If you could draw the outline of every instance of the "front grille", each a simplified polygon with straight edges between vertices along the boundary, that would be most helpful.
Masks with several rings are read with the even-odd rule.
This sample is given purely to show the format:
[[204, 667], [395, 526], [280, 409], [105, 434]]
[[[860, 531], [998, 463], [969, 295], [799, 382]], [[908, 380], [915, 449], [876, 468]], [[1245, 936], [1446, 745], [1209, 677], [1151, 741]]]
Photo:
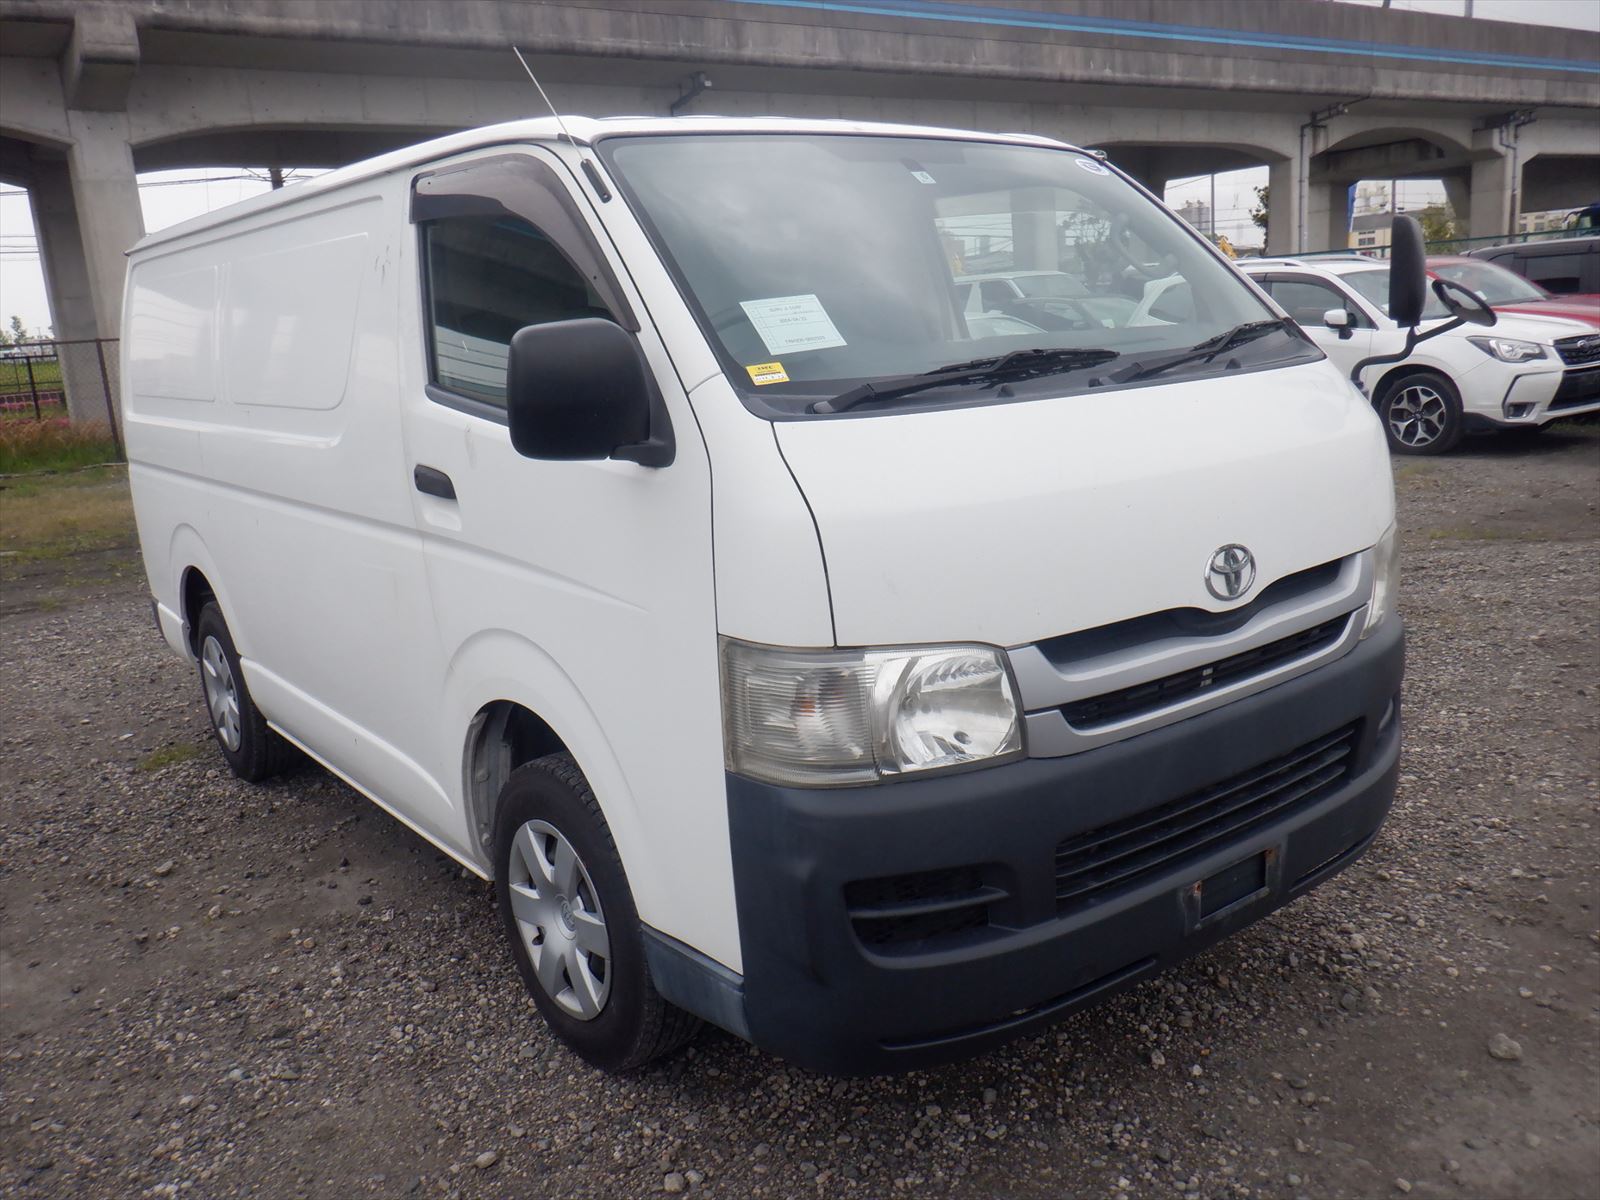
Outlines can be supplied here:
[[1554, 344], [1556, 350], [1563, 362], [1569, 365], [1579, 365], [1600, 362], [1600, 333], [1585, 335], [1580, 335], [1556, 340]]
[[1065, 704], [1061, 710], [1069, 724], [1079, 729], [1088, 730], [1173, 704], [1205, 691], [1256, 675], [1332, 645], [1343, 633], [1350, 614], [1343, 614], [1318, 625], [1258, 647], [1195, 668], [1136, 685]]
[[1571, 370], [1564, 372], [1561, 383], [1546, 411], [1553, 411], [1593, 403], [1600, 399], [1600, 367], [1583, 370]]
[[1240, 842], [1265, 825], [1315, 803], [1336, 788], [1350, 773], [1358, 725], [1353, 724], [1226, 780], [1122, 820], [1066, 838], [1057, 846], [1055, 858], [1057, 908], [1062, 913], [1079, 909], [1127, 889], [1230, 842]]
[[845, 886], [845, 901], [854, 931], [865, 946], [882, 953], [901, 953], [930, 949], [929, 942], [946, 941], [989, 925], [989, 905], [1008, 896], [1005, 891], [986, 882], [986, 870], [975, 865], [851, 882]]

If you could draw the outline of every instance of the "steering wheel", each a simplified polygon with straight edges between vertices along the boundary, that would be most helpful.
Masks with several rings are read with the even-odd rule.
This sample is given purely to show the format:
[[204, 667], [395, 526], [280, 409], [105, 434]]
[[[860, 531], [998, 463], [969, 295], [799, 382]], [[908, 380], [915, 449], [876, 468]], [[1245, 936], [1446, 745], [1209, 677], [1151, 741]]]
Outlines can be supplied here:
[[1174, 273], [1176, 262], [1171, 255], [1165, 255], [1155, 266], [1147, 266], [1134, 254], [1131, 243], [1133, 236], [1127, 214], [1119, 213], [1112, 218], [1107, 242], [1135, 275], [1146, 280], [1164, 278]]

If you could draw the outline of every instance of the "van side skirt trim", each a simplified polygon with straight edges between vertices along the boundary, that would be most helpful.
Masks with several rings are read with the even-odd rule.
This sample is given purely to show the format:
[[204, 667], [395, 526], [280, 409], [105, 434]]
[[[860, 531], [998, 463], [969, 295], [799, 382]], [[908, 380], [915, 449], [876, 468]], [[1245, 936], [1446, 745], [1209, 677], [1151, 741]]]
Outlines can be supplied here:
[[485, 881], [492, 881], [492, 876], [480, 865], [462, 856], [459, 852], [430, 834], [365, 787], [322, 757], [291, 733], [269, 719], [267, 723], [269, 727], [311, 759], [376, 805], [413, 832]]

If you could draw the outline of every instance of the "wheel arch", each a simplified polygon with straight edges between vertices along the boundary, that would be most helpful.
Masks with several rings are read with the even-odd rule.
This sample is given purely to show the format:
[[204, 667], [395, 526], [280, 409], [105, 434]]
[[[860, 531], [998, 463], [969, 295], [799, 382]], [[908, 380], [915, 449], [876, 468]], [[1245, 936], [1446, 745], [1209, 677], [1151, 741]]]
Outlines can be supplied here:
[[1375, 383], [1372, 392], [1372, 403], [1376, 407], [1382, 404], [1395, 382], [1409, 374], [1428, 374], [1441, 380], [1449, 386], [1459, 399], [1460, 389], [1447, 370], [1432, 361], [1409, 359], [1394, 365], [1384, 372]]
[[248, 634], [238, 626], [235, 614], [216, 564], [194, 526], [185, 524], [176, 527], [171, 538], [168, 561], [172, 570], [173, 595], [182, 624], [181, 633], [184, 648], [192, 658], [197, 654], [195, 629], [201, 608], [206, 599], [214, 599], [228, 620], [229, 631], [241, 653], [246, 652]]
[[492, 843], [496, 809], [505, 780], [516, 767], [550, 753], [569, 752], [593, 790], [622, 859], [637, 901], [649, 890], [649, 856], [638, 852], [641, 836], [635, 800], [613, 747], [578, 685], [547, 652], [522, 636], [503, 629], [478, 633], [459, 648], [446, 671], [445, 692], [449, 728], [461, 731], [458, 746], [464, 839], [490, 878], [496, 874]]

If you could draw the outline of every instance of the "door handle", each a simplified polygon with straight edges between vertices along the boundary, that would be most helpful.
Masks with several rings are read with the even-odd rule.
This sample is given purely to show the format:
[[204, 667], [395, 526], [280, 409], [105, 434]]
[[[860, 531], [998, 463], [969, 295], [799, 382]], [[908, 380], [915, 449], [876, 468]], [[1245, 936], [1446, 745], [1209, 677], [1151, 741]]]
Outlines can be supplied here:
[[452, 501], [457, 499], [453, 483], [450, 477], [442, 471], [426, 465], [419, 464], [414, 467], [414, 483], [417, 490], [425, 494]]

